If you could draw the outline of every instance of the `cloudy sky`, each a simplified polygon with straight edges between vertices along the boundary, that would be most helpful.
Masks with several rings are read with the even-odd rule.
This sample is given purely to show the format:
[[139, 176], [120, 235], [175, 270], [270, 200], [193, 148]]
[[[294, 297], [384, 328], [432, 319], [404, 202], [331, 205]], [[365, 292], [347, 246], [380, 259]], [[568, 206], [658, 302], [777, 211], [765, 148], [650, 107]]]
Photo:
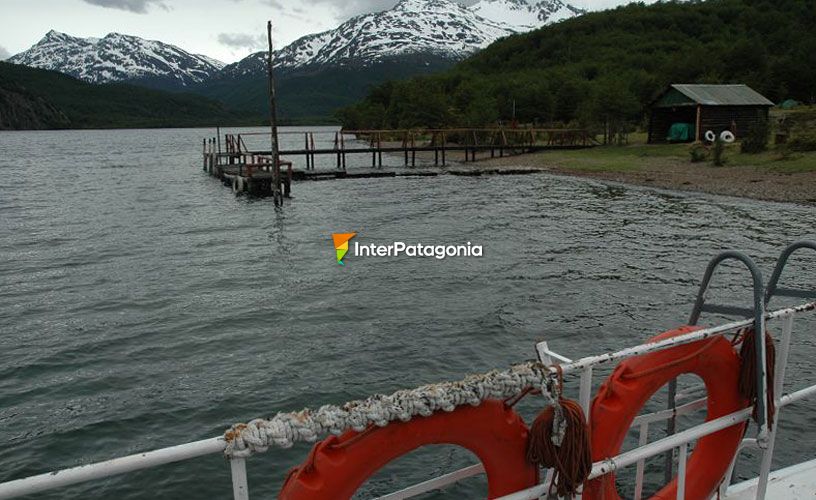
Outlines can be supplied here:
[[[2, 15], [0, 19], [0, 60], [29, 48], [51, 29], [82, 37], [100, 37], [110, 32], [118, 32], [171, 43], [191, 52], [204, 54], [228, 62], [233, 62], [263, 47], [266, 20], [271, 19], [275, 30], [274, 41], [278, 47], [305, 35], [333, 28], [353, 15], [386, 9], [394, 5], [397, 0], [2, 0]], [[607, 8], [627, 2], [627, 0], [572, 0], [573, 5], [592, 10]], [[476, 0], [461, 0], [466, 4]]]

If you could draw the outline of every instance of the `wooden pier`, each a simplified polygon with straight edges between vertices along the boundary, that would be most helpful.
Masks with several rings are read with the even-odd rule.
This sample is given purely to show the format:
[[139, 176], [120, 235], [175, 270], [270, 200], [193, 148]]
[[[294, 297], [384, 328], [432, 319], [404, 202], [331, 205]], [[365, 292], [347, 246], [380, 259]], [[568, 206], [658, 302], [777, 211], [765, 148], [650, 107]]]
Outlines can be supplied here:
[[[587, 131], [580, 129], [496, 128], [459, 129], [304, 131], [278, 131], [279, 136], [299, 135], [303, 137], [303, 148], [291, 149], [279, 148], [277, 165], [273, 160], [274, 152], [262, 147], [254, 147], [253, 141], [269, 141], [270, 133], [225, 134], [222, 151], [220, 136], [203, 140], [203, 167], [205, 171], [220, 179], [237, 193], [246, 192], [256, 196], [275, 195], [290, 196], [293, 180], [315, 180], [438, 175], [440, 169], [428, 170], [432, 158], [434, 167], [444, 167], [453, 162], [474, 162], [481, 159], [507, 156], [547, 150], [588, 148], [597, 144]], [[417, 167], [417, 155], [425, 169], [408, 168], [383, 170], [383, 154], [402, 158], [403, 167]], [[370, 156], [370, 162], [358, 163], [349, 171], [349, 156]], [[328, 157], [333, 168], [318, 169], [316, 165], [318, 157]], [[292, 162], [284, 158], [303, 157], [303, 169], [295, 169]], [[472, 171], [464, 172], [460, 175], [475, 175]], [[275, 181], [281, 183], [276, 190]], [[293, 144], [292, 139], [284, 144]]]

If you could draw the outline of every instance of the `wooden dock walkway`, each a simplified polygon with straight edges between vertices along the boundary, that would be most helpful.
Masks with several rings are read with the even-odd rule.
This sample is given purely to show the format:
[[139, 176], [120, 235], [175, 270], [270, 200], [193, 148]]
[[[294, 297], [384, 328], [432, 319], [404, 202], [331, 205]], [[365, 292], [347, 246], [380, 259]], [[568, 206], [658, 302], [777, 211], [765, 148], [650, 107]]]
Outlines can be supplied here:
[[[428, 170], [432, 156], [434, 167], [446, 167], [453, 158], [454, 163], [478, 161], [483, 158], [500, 157], [549, 150], [587, 148], [597, 144], [587, 131], [580, 129], [539, 129], [533, 128], [481, 129], [366, 130], [352, 130], [319, 132], [301, 131], [279, 131], [280, 136], [302, 135], [304, 147], [300, 148], [280, 149], [277, 165], [272, 160], [273, 155], [270, 150], [259, 147], [248, 147], [246, 142], [255, 139], [269, 140], [270, 133], [225, 134], [223, 151], [220, 137], [203, 140], [203, 169], [230, 186], [236, 193], [245, 192], [259, 196], [281, 193], [285, 198], [291, 195], [292, 181], [393, 177], [422, 177], [439, 175], [439, 169]], [[383, 169], [383, 154], [402, 158], [404, 167], [417, 167], [417, 155], [425, 169]], [[348, 156], [371, 155], [370, 167], [357, 164], [350, 172]], [[335, 168], [316, 169], [317, 157], [330, 157]], [[282, 158], [302, 157], [305, 161], [302, 169], [294, 169], [292, 161]], [[459, 171], [444, 171], [456, 175], [477, 175], [481, 173], [473, 168]], [[532, 173], [531, 169], [514, 169], [521, 173]], [[275, 190], [275, 181], [281, 184]]]

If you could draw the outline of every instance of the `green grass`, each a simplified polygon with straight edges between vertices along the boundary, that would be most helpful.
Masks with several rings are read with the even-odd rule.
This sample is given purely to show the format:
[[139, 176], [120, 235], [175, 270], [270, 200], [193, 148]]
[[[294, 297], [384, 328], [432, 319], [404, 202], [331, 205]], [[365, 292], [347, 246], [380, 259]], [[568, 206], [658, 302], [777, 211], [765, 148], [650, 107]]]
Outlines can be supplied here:
[[742, 166], [752, 166], [761, 168], [776, 172], [785, 173], [790, 173], [809, 172], [816, 171], [816, 152], [796, 152], [783, 155], [779, 150], [772, 150], [759, 154], [750, 155], [735, 152], [727, 157], [728, 161], [727, 165]]
[[[691, 144], [677, 144], [649, 145], [645, 143], [645, 134], [633, 134], [630, 138], [630, 144], [621, 146], [601, 146], [590, 149], [546, 152], [535, 159], [543, 165], [555, 165], [563, 169], [588, 172], [630, 172], [677, 164], [691, 164], [690, 155]], [[798, 153], [791, 153], [785, 157], [772, 146], [768, 151], [758, 154], [740, 154], [739, 143], [727, 146], [725, 155], [727, 167], [754, 167], [772, 172], [785, 173], [792, 173], [816, 171], [816, 152]], [[716, 168], [708, 161], [695, 164], [705, 167]]]

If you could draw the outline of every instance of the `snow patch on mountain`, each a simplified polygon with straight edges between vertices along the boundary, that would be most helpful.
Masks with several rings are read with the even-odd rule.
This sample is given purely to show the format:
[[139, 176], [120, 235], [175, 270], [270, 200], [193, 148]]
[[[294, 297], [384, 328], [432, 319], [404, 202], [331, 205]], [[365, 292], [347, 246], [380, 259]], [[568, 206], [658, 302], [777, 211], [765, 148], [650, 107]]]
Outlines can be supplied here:
[[525, 0], [481, 0], [468, 9], [482, 17], [505, 25], [518, 32], [523, 32], [532, 30], [547, 24], [555, 23], [584, 13], [584, 11], [558, 0], [529, 1]]

